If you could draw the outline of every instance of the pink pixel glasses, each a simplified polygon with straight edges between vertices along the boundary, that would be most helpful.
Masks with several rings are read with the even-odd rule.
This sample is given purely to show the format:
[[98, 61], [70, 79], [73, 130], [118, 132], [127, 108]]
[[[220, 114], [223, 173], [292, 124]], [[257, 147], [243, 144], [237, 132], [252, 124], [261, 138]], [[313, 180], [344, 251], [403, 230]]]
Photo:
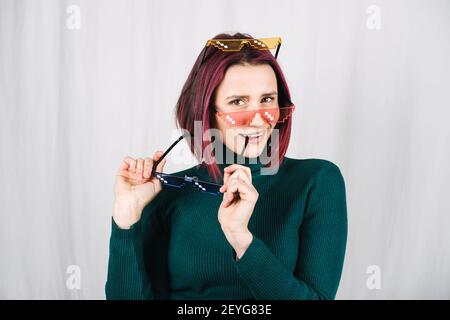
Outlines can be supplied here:
[[262, 119], [266, 122], [272, 125], [286, 121], [292, 114], [296, 106], [292, 105], [288, 107], [259, 109], [253, 110], [244, 111], [224, 112], [215, 112], [227, 125], [232, 126], [245, 126], [250, 124], [257, 113], [259, 113]]

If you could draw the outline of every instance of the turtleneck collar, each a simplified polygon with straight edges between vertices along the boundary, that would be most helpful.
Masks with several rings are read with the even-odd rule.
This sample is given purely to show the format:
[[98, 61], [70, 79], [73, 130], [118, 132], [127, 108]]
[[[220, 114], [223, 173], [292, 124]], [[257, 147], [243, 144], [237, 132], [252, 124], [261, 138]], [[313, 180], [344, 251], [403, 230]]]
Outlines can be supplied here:
[[250, 168], [253, 176], [260, 174], [260, 170], [263, 165], [261, 161], [259, 156], [251, 158], [240, 155], [231, 150], [225, 143], [222, 143], [222, 161], [216, 160], [221, 163], [217, 163], [222, 173], [224, 168], [234, 163], [243, 165]]
[[[219, 168], [222, 173], [224, 172], [224, 168], [229, 166], [234, 163], [242, 165], [250, 168], [253, 177], [261, 175], [261, 168], [265, 165], [261, 161], [260, 156], [251, 158], [240, 155], [231, 150], [225, 143], [221, 142], [220, 144], [222, 151], [222, 159], [218, 158], [216, 152], [216, 158], [217, 164]], [[205, 162], [199, 165], [199, 173], [204, 177], [208, 176]], [[266, 152], [264, 149], [262, 155]]]

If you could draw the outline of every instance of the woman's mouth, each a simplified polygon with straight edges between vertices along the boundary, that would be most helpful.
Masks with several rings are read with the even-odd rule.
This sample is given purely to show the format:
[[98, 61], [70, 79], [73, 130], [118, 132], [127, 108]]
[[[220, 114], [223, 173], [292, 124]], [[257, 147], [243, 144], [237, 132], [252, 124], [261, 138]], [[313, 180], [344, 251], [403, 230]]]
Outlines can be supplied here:
[[266, 132], [267, 131], [261, 131], [259, 132], [251, 133], [239, 134], [240, 136], [244, 138], [247, 136], [249, 137], [249, 139], [248, 143], [259, 143], [262, 139]]

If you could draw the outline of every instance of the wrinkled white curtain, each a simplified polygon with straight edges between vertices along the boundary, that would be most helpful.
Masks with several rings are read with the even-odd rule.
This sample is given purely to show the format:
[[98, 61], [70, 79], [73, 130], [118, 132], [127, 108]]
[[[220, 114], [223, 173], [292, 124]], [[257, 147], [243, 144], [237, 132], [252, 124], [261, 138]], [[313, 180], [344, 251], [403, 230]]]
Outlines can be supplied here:
[[[123, 156], [143, 157], [168, 146], [176, 136], [173, 114], [175, 103], [189, 71], [206, 40], [221, 32], [245, 32], [257, 37], [282, 36], [283, 42], [278, 58], [287, 78], [297, 108], [288, 156], [296, 158], [325, 158], [340, 166], [346, 182], [349, 229], [347, 254], [337, 299], [450, 298], [450, 166], [450, 2], [445, 0], [303, 1], [297, 0], [253, 1], [191, 1], [0, 0], [0, 214], [0, 299], [103, 299], [107, 268], [108, 246], [113, 199], [114, 176]], [[181, 170], [195, 164], [168, 160], [167, 171]]]

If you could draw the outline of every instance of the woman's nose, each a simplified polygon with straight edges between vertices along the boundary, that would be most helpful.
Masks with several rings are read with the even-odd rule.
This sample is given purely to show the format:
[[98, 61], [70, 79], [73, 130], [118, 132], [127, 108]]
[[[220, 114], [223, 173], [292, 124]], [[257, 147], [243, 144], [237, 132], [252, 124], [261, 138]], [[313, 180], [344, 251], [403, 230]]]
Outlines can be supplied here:
[[261, 116], [259, 112], [256, 112], [255, 115], [252, 120], [250, 124], [250, 125], [255, 126], [260, 126], [265, 124], [265, 122], [263, 118]]

